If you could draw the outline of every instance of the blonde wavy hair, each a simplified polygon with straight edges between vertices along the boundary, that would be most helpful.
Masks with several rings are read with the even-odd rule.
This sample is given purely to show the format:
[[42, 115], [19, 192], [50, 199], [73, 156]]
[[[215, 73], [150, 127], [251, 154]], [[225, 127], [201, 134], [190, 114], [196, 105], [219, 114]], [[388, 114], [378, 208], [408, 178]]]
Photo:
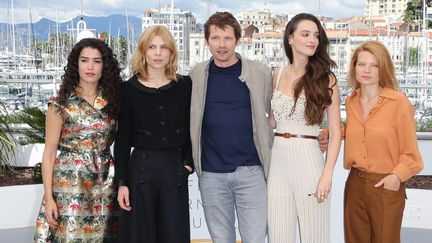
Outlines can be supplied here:
[[142, 80], [147, 80], [148, 76], [147, 64], [145, 56], [151, 42], [155, 36], [161, 37], [164, 41], [167, 47], [170, 51], [170, 56], [168, 64], [166, 65], [165, 72], [166, 76], [171, 80], [177, 80], [177, 75], [176, 75], [178, 59], [178, 53], [175, 41], [170, 31], [164, 26], [159, 25], [155, 25], [148, 28], [142, 33], [140, 37], [135, 51], [132, 57], [131, 62], [131, 66], [130, 70], [132, 75], [136, 75]]

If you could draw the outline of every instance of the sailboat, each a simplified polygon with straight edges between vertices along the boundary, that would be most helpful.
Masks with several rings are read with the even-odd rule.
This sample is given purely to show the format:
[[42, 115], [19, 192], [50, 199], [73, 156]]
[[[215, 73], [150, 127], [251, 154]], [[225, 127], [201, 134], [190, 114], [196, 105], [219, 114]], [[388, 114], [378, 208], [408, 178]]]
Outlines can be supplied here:
[[[13, 48], [10, 52], [6, 44], [5, 51], [0, 52], [0, 83], [2, 83], [2, 92], [0, 95], [0, 99], [4, 100], [13, 112], [20, 110], [28, 106], [37, 106], [41, 104], [40, 108], [46, 108], [46, 97], [50, 96], [55, 94], [62, 73], [62, 69], [52, 70], [48, 72], [42, 68], [42, 58], [37, 56], [34, 50], [32, 54], [33, 40], [31, 9], [29, 5], [28, 46], [26, 50], [23, 45], [20, 49], [22, 53], [18, 53], [16, 46], [16, 38], [14, 18], [13, 0], [11, 0], [11, 35], [10, 42], [7, 44]], [[42, 84], [49, 84], [49, 90], [45, 90]], [[58, 61], [55, 66], [59, 66]], [[57, 46], [56, 51], [59, 51]]]

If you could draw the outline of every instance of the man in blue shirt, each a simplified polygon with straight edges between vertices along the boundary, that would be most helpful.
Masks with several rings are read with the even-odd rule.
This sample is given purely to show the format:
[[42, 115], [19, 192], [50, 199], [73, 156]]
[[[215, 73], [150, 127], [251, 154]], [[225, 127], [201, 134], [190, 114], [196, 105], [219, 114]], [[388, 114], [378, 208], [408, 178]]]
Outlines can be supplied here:
[[210, 17], [204, 25], [206, 41], [212, 55], [211, 59], [195, 66], [190, 73], [193, 85], [192, 89], [191, 112], [191, 136], [195, 168], [199, 177], [199, 184], [207, 226], [214, 243], [234, 243], [236, 239], [235, 230], [235, 215], [237, 214], [240, 235], [243, 243], [264, 243], [267, 230], [267, 192], [265, 178], [268, 172], [273, 135], [271, 127], [266, 116], [269, 112], [272, 89], [271, 72], [270, 68], [263, 64], [242, 57], [234, 51], [241, 37], [241, 29], [238, 22], [230, 12], [217, 12]]

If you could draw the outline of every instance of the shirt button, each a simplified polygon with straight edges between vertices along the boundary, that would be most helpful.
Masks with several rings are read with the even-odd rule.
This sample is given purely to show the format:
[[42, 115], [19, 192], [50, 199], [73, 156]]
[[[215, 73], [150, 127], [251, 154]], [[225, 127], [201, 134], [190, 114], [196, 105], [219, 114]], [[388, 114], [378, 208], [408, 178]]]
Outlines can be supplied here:
[[161, 140], [163, 141], [167, 141], [167, 137], [162, 137]]
[[160, 123], [162, 126], [166, 124], [165, 121], [160, 121]]
[[158, 108], [159, 110], [163, 110], [164, 108], [164, 106], [163, 105], [159, 105]]

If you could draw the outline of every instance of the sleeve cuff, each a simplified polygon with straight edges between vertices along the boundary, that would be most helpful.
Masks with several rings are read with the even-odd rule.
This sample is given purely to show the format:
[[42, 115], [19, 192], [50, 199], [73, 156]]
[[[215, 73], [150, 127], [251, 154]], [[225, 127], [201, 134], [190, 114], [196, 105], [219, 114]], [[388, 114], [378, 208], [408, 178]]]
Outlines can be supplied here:
[[194, 171], [194, 165], [192, 161], [190, 160], [185, 160], [184, 159], [183, 164], [185, 167], [186, 165], [191, 167], [193, 169], [188, 173], [190, 174], [194, 173], [195, 169]]
[[123, 180], [118, 180], [117, 183], [118, 188], [120, 186], [127, 186], [127, 182]]
[[394, 174], [400, 178], [401, 182], [405, 182], [406, 181], [414, 175], [405, 165], [401, 164], [400, 164], [396, 166], [392, 172]]

